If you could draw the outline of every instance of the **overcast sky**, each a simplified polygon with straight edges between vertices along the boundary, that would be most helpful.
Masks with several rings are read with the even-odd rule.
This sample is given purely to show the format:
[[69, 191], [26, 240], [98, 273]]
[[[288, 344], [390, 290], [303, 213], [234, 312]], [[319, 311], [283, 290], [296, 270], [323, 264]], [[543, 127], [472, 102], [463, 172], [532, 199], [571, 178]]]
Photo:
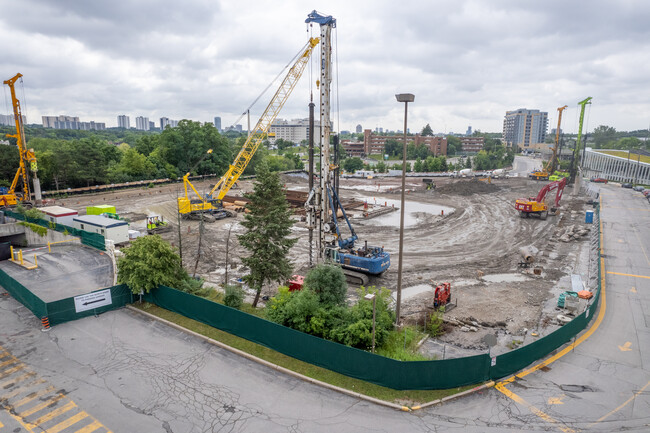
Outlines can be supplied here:
[[[223, 126], [231, 125], [303, 46], [310, 34], [304, 21], [311, 9], [334, 16], [338, 21], [334, 36], [337, 79], [333, 84], [332, 116], [336, 130], [353, 130], [358, 123], [365, 128], [402, 129], [403, 106], [395, 101], [395, 92], [415, 93], [415, 102], [409, 105], [409, 129], [418, 131], [429, 122], [435, 132], [465, 132], [468, 126], [488, 132], [501, 132], [505, 111], [520, 108], [538, 109], [549, 112], [549, 130], [557, 124], [557, 107], [568, 105], [561, 124], [567, 132], [577, 131], [578, 102], [591, 95], [594, 99], [586, 117], [588, 131], [603, 123], [619, 130], [647, 129], [650, 125], [650, 0], [586, 1], [420, 1], [402, 0], [347, 1], [331, 0], [326, 2], [239, 0], [134, 0], [56, 0], [3, 0], [0, 21], [0, 79], [9, 79], [19, 72], [24, 75], [24, 89], [17, 88], [29, 123], [40, 123], [42, 115], [77, 115], [81, 121], [104, 121], [109, 128], [117, 125], [117, 114], [128, 114], [134, 127], [136, 116], [142, 115], [157, 123], [160, 117], [209, 121], [220, 115]], [[310, 89], [317, 79], [318, 65], [314, 63], [312, 80], [307, 70], [279, 116], [286, 119], [307, 117]], [[273, 94], [268, 92], [250, 112], [254, 124]], [[2, 114], [12, 112], [6, 85]], [[312, 30], [315, 37], [319, 32], [317, 25]]]

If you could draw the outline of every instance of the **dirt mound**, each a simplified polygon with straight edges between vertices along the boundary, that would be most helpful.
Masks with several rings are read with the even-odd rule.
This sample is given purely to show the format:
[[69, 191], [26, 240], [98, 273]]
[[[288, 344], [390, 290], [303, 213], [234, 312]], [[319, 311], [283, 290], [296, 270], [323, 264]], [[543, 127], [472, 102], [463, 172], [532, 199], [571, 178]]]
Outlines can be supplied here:
[[490, 193], [495, 192], [501, 189], [499, 186], [475, 179], [461, 179], [442, 186], [436, 189], [437, 192], [444, 194], [451, 194], [463, 196], [468, 196], [474, 194]]

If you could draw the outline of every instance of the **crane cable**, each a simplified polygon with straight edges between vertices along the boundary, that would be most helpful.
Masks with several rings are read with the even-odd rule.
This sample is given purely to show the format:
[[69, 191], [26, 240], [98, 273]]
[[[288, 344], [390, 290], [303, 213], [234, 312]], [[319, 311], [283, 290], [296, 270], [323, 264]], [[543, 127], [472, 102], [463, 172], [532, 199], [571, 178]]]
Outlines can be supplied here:
[[240, 116], [231, 126], [236, 125], [259, 100], [278, 79], [284, 72], [286, 70], [291, 66], [300, 55], [303, 54], [309, 43], [308, 41], [297, 53], [289, 62], [276, 76], [267, 86], [257, 97], [243, 112]]
[[[340, 117], [339, 94], [339, 80], [338, 71], [339, 73], [338, 64], [338, 33], [337, 28], [334, 28], [335, 36], [335, 57], [336, 91], [336, 104], [337, 122], [337, 126], [336, 130], [340, 133]], [[334, 150], [338, 153], [338, 148]]]

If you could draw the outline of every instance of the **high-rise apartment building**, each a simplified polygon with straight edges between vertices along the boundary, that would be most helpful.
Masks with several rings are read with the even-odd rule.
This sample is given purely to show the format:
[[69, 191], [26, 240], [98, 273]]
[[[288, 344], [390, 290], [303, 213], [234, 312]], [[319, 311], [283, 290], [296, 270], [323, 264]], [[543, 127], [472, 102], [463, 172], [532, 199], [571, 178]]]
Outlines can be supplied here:
[[214, 117], [214, 125], [216, 129], [220, 132], [221, 132], [221, 118], [219, 117]]
[[466, 134], [464, 135], [469, 136], [473, 135], [472, 134], [472, 127], [471, 125], [467, 127]]
[[361, 124], [358, 124], [356, 127], [356, 133], [358, 134], [363, 132], [363, 129]]
[[173, 120], [166, 117], [161, 117], [160, 120], [160, 128], [162, 132], [164, 130], [166, 126], [174, 127], [178, 126], [178, 122], [177, 120]]
[[522, 149], [535, 148], [541, 148], [546, 138], [546, 134], [548, 123], [548, 113], [537, 110], [529, 110], [525, 108], [506, 112], [503, 125], [503, 143], [508, 147], [512, 147], [517, 146]]
[[150, 129], [150, 123], [148, 117], [139, 116], [135, 118], [136, 124], [136, 130], [147, 131], [151, 130]]
[[[4, 115], [0, 114], [0, 125], [7, 126], [15, 126], [15, 122], [14, 117], [13, 115]], [[26, 125], [26, 116], [22, 114], [22, 123]]]
[[119, 115], [117, 116], [117, 120], [118, 128], [130, 129], [130, 117], [126, 115]]
[[[78, 125], [79, 121], [79, 117], [71, 116], [60, 115], [58, 116], [42, 116], [43, 128], [66, 129], [79, 129]], [[62, 126], [70, 126], [68, 127], [60, 127]], [[57, 122], [58, 124], [59, 127], [57, 127]]]

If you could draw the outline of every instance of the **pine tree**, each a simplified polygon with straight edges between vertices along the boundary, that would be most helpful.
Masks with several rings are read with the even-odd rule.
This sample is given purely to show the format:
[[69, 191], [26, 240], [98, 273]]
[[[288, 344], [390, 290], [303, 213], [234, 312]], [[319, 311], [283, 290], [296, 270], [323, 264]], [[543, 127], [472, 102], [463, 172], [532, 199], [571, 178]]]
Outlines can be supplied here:
[[261, 162], [256, 169], [256, 179], [253, 192], [245, 196], [252, 201], [246, 206], [250, 213], [245, 214], [245, 218], [242, 224], [247, 230], [245, 234], [238, 236], [240, 244], [249, 252], [250, 256], [242, 258], [242, 262], [249, 270], [249, 274], [243, 278], [249, 286], [256, 290], [256, 294], [253, 304], [253, 308], [257, 306], [262, 288], [265, 283], [286, 281], [291, 275], [293, 267], [287, 256], [290, 249], [298, 239], [288, 237], [293, 226], [292, 215], [282, 189], [282, 185], [278, 174], [270, 172], [266, 162]]

